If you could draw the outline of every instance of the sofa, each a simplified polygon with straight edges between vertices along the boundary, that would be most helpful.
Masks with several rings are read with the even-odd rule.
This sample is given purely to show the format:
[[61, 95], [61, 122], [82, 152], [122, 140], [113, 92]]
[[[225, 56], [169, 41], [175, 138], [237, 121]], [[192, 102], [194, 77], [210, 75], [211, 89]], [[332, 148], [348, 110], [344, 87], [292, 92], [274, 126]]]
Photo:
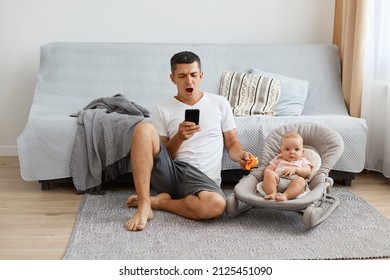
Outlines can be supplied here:
[[[342, 94], [339, 51], [335, 45], [317, 44], [180, 44], [158, 43], [115, 43], [53, 42], [40, 47], [40, 63], [34, 96], [26, 126], [17, 139], [21, 176], [26, 181], [41, 181], [43, 188], [48, 188], [50, 181], [71, 178], [70, 167], [71, 155], [77, 128], [77, 118], [71, 117], [82, 109], [94, 99], [119, 94], [151, 111], [154, 104], [175, 94], [176, 89], [169, 79], [170, 71], [169, 61], [173, 54], [185, 50], [193, 51], [200, 56], [204, 75], [200, 89], [217, 94], [221, 94], [222, 74], [227, 71], [240, 74], [247, 73], [260, 76], [266, 76], [281, 81], [278, 96], [271, 113], [235, 116], [239, 138], [246, 149], [261, 159], [263, 139], [273, 130], [288, 123], [310, 122], [328, 125], [341, 134], [345, 144], [343, 153], [331, 172], [335, 180], [341, 180], [343, 184], [349, 185], [355, 174], [364, 170], [367, 130], [367, 126], [364, 119], [349, 116]], [[222, 180], [238, 180], [244, 173], [240, 172], [238, 164], [230, 160], [225, 150], [222, 165]]]

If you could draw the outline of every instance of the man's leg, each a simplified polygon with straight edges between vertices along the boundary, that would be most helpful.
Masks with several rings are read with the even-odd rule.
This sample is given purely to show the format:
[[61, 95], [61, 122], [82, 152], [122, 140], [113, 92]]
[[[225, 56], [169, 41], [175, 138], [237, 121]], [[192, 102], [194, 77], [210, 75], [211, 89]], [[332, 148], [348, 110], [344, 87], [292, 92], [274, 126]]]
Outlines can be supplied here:
[[[190, 195], [181, 199], [172, 199], [168, 193], [161, 193], [155, 196], [150, 197], [150, 204], [152, 209], [156, 210], [160, 210], [176, 214], [185, 218], [196, 220], [205, 220], [220, 217], [224, 212], [226, 204], [226, 199], [219, 194], [214, 192], [202, 191], [197, 195]], [[126, 203], [128, 207], [138, 207], [138, 197], [136, 196], [130, 196]]]
[[125, 223], [126, 228], [131, 231], [143, 230], [148, 220], [152, 219], [153, 215], [150, 198], [150, 185], [151, 171], [153, 167], [153, 158], [160, 152], [160, 139], [158, 133], [151, 124], [144, 122], [138, 124], [134, 129], [131, 150], [131, 164], [135, 188], [137, 195], [134, 197], [137, 201], [138, 208], [134, 216]]
[[157, 209], [176, 214], [183, 217], [190, 219], [197, 220], [204, 220], [209, 219], [216, 218], [220, 217], [223, 213], [225, 209], [226, 203], [226, 199], [221, 195], [215, 192], [206, 191], [202, 191], [195, 195], [190, 195], [184, 198], [180, 199], [172, 199], [168, 194], [162, 194], [152, 198], [152, 208]]

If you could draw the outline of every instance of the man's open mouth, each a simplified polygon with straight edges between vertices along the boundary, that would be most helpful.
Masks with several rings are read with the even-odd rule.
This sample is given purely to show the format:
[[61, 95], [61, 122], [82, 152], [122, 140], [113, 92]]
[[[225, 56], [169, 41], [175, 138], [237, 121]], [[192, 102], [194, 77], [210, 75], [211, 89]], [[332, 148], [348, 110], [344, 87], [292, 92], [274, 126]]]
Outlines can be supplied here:
[[186, 88], [186, 91], [189, 93], [193, 92], [193, 88]]

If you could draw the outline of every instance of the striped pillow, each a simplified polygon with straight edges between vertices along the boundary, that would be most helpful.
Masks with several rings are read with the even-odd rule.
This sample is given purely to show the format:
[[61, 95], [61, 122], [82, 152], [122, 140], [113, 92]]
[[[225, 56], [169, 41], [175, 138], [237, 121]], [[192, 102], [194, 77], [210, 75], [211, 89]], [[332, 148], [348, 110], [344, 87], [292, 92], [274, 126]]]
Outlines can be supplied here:
[[227, 98], [231, 105], [235, 116], [247, 116], [259, 114], [262, 115], [274, 115], [273, 109], [277, 102], [280, 96], [282, 80], [275, 79], [258, 75], [251, 73], [241, 73], [230, 71], [224, 71], [222, 75], [219, 92], [219, 94]]

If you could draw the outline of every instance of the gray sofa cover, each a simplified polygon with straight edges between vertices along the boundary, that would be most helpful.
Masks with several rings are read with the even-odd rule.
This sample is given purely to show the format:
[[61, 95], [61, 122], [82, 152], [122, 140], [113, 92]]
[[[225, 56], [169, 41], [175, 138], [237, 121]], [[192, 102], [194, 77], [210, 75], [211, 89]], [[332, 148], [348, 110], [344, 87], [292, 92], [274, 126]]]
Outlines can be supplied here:
[[[204, 76], [201, 89], [218, 95], [222, 71], [227, 70], [242, 72], [248, 72], [255, 68], [291, 77], [309, 81], [309, 90], [302, 114], [298, 116], [270, 116], [260, 115], [236, 118], [239, 137], [246, 149], [261, 159], [263, 139], [273, 130], [288, 123], [310, 122], [328, 125], [340, 133], [345, 143], [345, 148], [341, 157], [334, 167], [336, 171], [357, 173], [364, 169], [367, 128], [365, 120], [349, 116], [343, 98], [341, 84], [339, 50], [333, 45], [215, 44], [171, 44], [137, 43], [89, 43], [55, 42], [41, 46], [40, 64], [34, 98], [26, 127], [17, 139], [21, 175], [24, 180], [52, 180], [70, 177], [70, 158], [77, 127], [77, 119], [69, 116], [76, 113], [96, 98], [123, 94], [130, 100], [151, 110], [154, 104], [175, 94], [176, 89], [169, 79], [170, 70], [169, 61], [174, 53], [185, 50], [193, 51], [201, 57]], [[230, 160], [225, 151], [223, 158], [223, 170], [239, 169], [238, 165]]]

